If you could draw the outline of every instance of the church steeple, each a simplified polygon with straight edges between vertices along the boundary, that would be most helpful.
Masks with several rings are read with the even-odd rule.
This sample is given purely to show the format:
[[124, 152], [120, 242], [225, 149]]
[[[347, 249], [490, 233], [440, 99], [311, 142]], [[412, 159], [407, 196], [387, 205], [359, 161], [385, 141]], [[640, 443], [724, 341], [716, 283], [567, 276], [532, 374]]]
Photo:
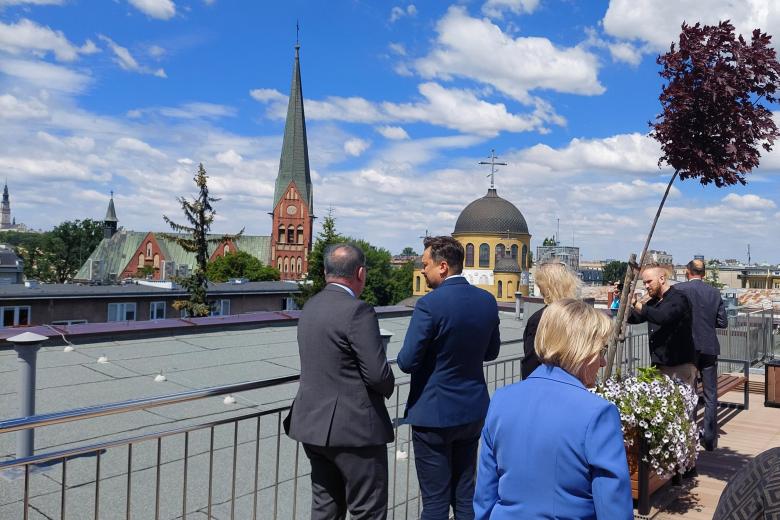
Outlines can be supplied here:
[[116, 233], [117, 229], [118, 221], [114, 205], [113, 196], [113, 191], [112, 191], [106, 214], [103, 222], [104, 234], [104, 238], [109, 239]]
[[9, 193], [8, 189], [7, 180], [4, 186], [2, 201], [0, 208], [0, 229], [8, 229], [12, 228], [11, 215]]
[[282, 280], [294, 280], [303, 278], [308, 271], [308, 256], [312, 246], [313, 222], [313, 197], [310, 173], [304, 109], [300, 69], [299, 44], [296, 40], [293, 73], [278, 174], [275, 185], [271, 239], [271, 252], [270, 263], [280, 271]]

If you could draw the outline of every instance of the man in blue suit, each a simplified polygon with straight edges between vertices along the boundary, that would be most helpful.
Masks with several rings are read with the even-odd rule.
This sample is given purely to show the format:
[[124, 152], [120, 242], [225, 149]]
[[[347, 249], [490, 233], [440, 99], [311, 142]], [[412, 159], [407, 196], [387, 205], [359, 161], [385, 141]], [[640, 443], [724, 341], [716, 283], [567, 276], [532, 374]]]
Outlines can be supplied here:
[[483, 362], [495, 359], [499, 354], [500, 343], [498, 310], [495, 298], [488, 292], [470, 285], [462, 275], [464, 247], [452, 237], [427, 237], [424, 242], [425, 249], [422, 259], [422, 274], [433, 291], [418, 300], [397, 362], [400, 370], [411, 374], [411, 386], [405, 413], [406, 422], [411, 425], [417, 473], [423, 505], [422, 520], [447, 520], [451, 505], [457, 520], [474, 519], [473, 500], [478, 443], [489, 402], [489, 397], [483, 373]]
[[715, 328], [725, 328], [728, 324], [724, 303], [719, 290], [703, 282], [705, 274], [705, 263], [697, 258], [686, 265], [687, 282], [678, 284], [674, 287], [686, 295], [691, 303], [692, 317], [692, 334], [696, 355], [695, 363], [702, 382], [704, 402], [704, 430], [702, 443], [707, 451], [712, 451], [717, 445], [717, 360], [721, 349]]

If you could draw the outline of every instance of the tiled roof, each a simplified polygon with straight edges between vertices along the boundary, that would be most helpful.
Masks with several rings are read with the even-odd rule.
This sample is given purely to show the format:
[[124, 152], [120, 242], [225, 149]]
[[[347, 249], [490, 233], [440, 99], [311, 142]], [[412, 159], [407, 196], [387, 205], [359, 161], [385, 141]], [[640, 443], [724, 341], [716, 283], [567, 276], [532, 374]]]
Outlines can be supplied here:
[[477, 233], [502, 234], [528, 234], [528, 228], [525, 218], [516, 206], [510, 202], [498, 196], [495, 189], [491, 188], [485, 196], [472, 202], [462, 211], [457, 220], [453, 234]]

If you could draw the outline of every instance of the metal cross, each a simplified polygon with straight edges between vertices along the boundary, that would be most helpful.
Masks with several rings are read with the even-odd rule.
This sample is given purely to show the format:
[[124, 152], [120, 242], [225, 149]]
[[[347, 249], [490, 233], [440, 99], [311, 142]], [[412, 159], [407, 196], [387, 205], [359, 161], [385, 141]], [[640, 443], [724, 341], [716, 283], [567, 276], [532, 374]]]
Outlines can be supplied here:
[[495, 150], [491, 148], [490, 162], [481, 161], [477, 164], [484, 165], [491, 165], [491, 173], [486, 176], [491, 178], [491, 183], [490, 188], [493, 189], [494, 187], [494, 176], [497, 171], [496, 166], [501, 165], [508, 165], [504, 162], [496, 162], [497, 157], [495, 154]]
[[299, 41], [299, 32], [300, 28], [299, 26], [299, 22], [296, 18], [296, 46], [300, 46]]

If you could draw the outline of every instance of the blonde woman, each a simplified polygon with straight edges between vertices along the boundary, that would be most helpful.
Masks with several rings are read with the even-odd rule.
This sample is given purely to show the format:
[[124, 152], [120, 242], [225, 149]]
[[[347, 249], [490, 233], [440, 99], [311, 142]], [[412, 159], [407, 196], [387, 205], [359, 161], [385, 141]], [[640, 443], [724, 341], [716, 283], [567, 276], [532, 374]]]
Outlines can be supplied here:
[[477, 520], [577, 518], [583, 520], [628, 520], [633, 518], [631, 489], [619, 414], [616, 406], [586, 389], [594, 385], [599, 368], [605, 365], [605, 350], [612, 324], [606, 315], [579, 300], [563, 299], [549, 305], [541, 318], [536, 338], [536, 352], [542, 363], [527, 380], [497, 390], [491, 402], [482, 433], [474, 507]]
[[577, 298], [581, 284], [578, 276], [564, 264], [560, 262], [548, 262], [542, 264], [537, 270], [534, 280], [535, 284], [539, 289], [544, 299], [546, 306], [536, 312], [526, 320], [523, 336], [524, 357], [521, 362], [521, 375], [524, 380], [539, 366], [540, 362], [534, 350], [534, 343], [538, 325], [547, 305], [565, 298]]

